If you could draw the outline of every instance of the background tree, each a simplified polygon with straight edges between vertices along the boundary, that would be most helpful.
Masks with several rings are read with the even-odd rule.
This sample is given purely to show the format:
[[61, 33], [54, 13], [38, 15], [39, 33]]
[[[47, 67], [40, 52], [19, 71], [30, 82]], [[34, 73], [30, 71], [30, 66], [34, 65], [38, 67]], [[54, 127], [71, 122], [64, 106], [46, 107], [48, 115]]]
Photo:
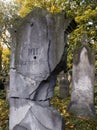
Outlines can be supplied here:
[[[6, 55], [9, 57], [8, 51], [2, 48], [2, 44], [4, 45], [6, 44], [10, 49], [10, 47], [11, 42], [10, 35], [6, 35], [6, 33], [8, 34], [10, 29], [13, 25], [18, 23], [17, 20], [18, 15], [21, 17], [23, 17], [29, 13], [34, 7], [39, 6], [37, 7], [42, 7], [49, 10], [53, 13], [56, 13], [60, 11], [61, 10], [65, 10], [67, 15], [67, 17], [75, 17], [75, 19], [78, 25], [75, 31], [72, 32], [68, 37], [68, 42], [69, 46], [68, 51], [68, 70], [70, 71], [72, 67], [72, 56], [74, 48], [81, 45], [81, 39], [82, 35], [87, 34], [88, 36], [88, 41], [93, 44], [90, 44], [88, 45], [95, 49], [96, 61], [96, 75], [97, 73], [97, 4], [96, 0], [51, 0], [17, 0], [15, 1], [11, 0], [11, 2], [9, 3], [5, 3], [4, 0], [0, 0], [0, 54], [4, 54], [0, 58], [0, 65], [3, 64], [7, 64], [8, 67], [8, 59], [6, 59]], [[92, 121], [82, 120], [71, 117], [70, 118], [67, 112], [66, 114], [66, 109], [65, 109], [69, 103], [69, 100], [61, 101], [57, 98], [54, 98], [52, 104], [57, 107], [59, 109], [63, 116], [64, 114], [67, 121], [66, 122], [66, 128], [69, 129], [73, 129], [74, 126], [76, 127], [74, 129], [84, 129], [84, 128], [88, 130], [94, 129], [96, 130], [97, 129], [97, 125], [96, 123], [97, 121]], [[0, 94], [0, 129], [3, 130], [8, 130], [8, 104], [4, 101], [2, 100], [1, 102], [1, 97], [4, 97], [5, 100], [5, 93]], [[97, 104], [97, 97], [95, 100], [96, 106]], [[18, 8], [20, 8], [20, 10], [18, 13]], [[2, 60], [4, 62], [2, 63], [1, 62]], [[97, 96], [97, 92], [96, 90], [96, 94]], [[65, 107], [64, 105], [65, 102]]]
[[[0, 42], [1, 44], [5, 44], [10, 48], [11, 41], [10, 36], [10, 30], [13, 26], [14, 25], [18, 24], [18, 16], [21, 17], [23, 17], [29, 13], [35, 7], [41, 7], [48, 10], [53, 13], [57, 13], [61, 11], [61, 10], [65, 10], [67, 15], [67, 18], [71, 18], [74, 17], [76, 22], [78, 26], [77, 27], [68, 37], [68, 46], [69, 44], [68, 53], [68, 70], [71, 71], [72, 65], [72, 57], [74, 48], [76, 48], [76, 46], [80, 46], [81, 44], [81, 40], [84, 35], [87, 35], [89, 44], [95, 51], [96, 59], [97, 59], [97, 37], [96, 39], [97, 33], [97, 1], [95, 0], [89, 1], [91, 0], [74, 0], [76, 1], [70, 0], [24, 0], [26, 1], [18, 0], [12, 1], [8, 3], [3, 2], [5, 1], [0, 0], [0, 20], [1, 18], [0, 25]], [[97, 70], [97, 60], [96, 61], [96, 72]], [[18, 9], [20, 9], [19, 11], [18, 13]]]
[[[72, 59], [71, 57], [72, 53], [71, 53], [76, 46], [81, 45], [80, 43], [83, 41], [81, 41], [83, 36], [85, 37], [87, 34], [87, 40], [89, 44], [89, 46], [90, 46], [94, 49], [95, 47], [95, 55], [97, 56], [96, 52], [97, 54], [97, 1], [93, 0], [93, 1], [88, 0], [86, 1], [81, 1], [79, 5], [75, 14], [75, 21], [76, 21], [78, 25], [76, 29], [74, 31], [69, 37], [69, 42], [70, 46], [69, 51], [70, 55], [68, 55], [70, 60], [69, 59], [69, 64]], [[96, 62], [96, 72], [97, 70], [97, 60]], [[70, 67], [70, 64], [69, 65]]]
[[6, 75], [8, 75], [9, 67], [9, 57], [10, 51], [9, 53], [10, 46], [12, 42], [11, 41], [11, 37], [10, 33], [11, 29], [13, 26], [13, 24], [18, 15], [18, 6], [15, 1], [11, 0], [13, 1], [8, 2], [1, 0], [0, 1], [0, 81], [2, 81], [2, 79], [6, 79]]
[[13, 0], [9, 2], [5, 2], [7, 1], [0, 0], [0, 41], [3, 45], [6, 44], [9, 49], [10, 47], [11, 42], [10, 35], [10, 30], [12, 27], [14, 22], [18, 15], [18, 6]]

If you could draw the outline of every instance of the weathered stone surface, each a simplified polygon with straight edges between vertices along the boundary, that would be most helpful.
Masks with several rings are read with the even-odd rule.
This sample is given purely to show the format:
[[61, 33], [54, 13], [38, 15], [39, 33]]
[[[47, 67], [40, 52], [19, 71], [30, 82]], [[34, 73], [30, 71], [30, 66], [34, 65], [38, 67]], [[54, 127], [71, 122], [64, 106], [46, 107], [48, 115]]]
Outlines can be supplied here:
[[95, 67], [95, 63], [94, 56], [90, 49], [87, 45], [83, 45], [82, 47], [77, 49], [76, 51], [75, 49], [73, 61], [73, 66], [72, 83], [72, 87], [71, 102], [68, 108], [68, 111], [73, 114], [79, 117], [89, 118], [87, 119], [95, 118], [95, 114], [94, 99], [94, 83]]
[[[16, 40], [17, 46], [16, 44], [15, 59], [15, 65], [10, 67], [16, 69], [11, 71], [12, 81], [17, 83], [19, 84], [15, 84], [16, 86], [11, 85], [11, 96], [17, 95], [18, 98], [17, 88], [18, 89], [23, 86], [24, 87], [20, 89], [22, 90], [22, 94], [20, 92], [19, 98], [20, 96], [24, 97], [23, 96], [25, 97], [25, 93], [23, 93], [23, 91], [29, 91], [28, 89], [30, 86], [33, 92], [39, 85], [42, 80], [46, 80], [47, 78], [54, 69], [61, 59], [64, 48], [64, 32], [63, 28], [64, 24], [64, 20], [61, 20], [64, 18], [61, 14], [53, 17], [52, 15], [43, 10], [34, 10], [33, 13], [31, 13], [25, 18], [23, 23], [19, 28], [16, 35]], [[29, 92], [28, 93], [28, 97], [26, 94], [26, 98], [28, 98], [29, 94]], [[12, 60], [13, 62], [13, 57]]]
[[11, 61], [10, 78], [10, 95], [9, 93], [10, 99], [10, 130], [62, 130], [62, 118], [57, 111], [53, 109], [50, 105], [49, 100], [52, 96], [53, 98], [53, 93], [56, 81], [56, 77], [59, 72], [65, 67], [64, 56], [63, 54], [64, 50], [64, 14], [61, 13], [57, 15], [53, 15], [42, 9], [38, 8], [35, 8], [29, 15], [25, 17], [22, 23], [17, 30], [14, 35], [13, 42], [16, 43], [12, 47]]
[[32, 101], [25, 99], [17, 99], [11, 98], [10, 101], [11, 106], [10, 111], [12, 115], [11, 114], [10, 123], [11, 121], [10, 125], [10, 129], [19, 130], [21, 130], [22, 127], [23, 130], [27, 129], [28, 130], [36, 130], [34, 129], [41, 130], [53, 130], [53, 129], [57, 130], [61, 130], [61, 125], [59, 125], [61, 122], [61, 117], [62, 116], [58, 115], [58, 112], [49, 106], [50, 107], [46, 106], [44, 107], [41, 105], [37, 103], [39, 102]]

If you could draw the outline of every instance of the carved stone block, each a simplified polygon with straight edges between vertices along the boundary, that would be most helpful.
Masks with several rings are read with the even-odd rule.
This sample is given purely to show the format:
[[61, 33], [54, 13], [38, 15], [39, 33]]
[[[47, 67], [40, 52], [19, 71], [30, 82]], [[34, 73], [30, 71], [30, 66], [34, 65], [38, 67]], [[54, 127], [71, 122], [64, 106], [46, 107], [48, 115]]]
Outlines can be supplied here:
[[[56, 15], [51, 14], [48, 12], [42, 9], [38, 8], [35, 8], [31, 13], [26, 16], [21, 24], [17, 29], [17, 32], [15, 32], [13, 40], [14, 46], [12, 46], [11, 62], [10, 77], [10, 130], [62, 130], [62, 118], [58, 112], [50, 106], [49, 98], [53, 97], [53, 93], [56, 82], [56, 77], [60, 70], [60, 64], [62, 67], [64, 61], [62, 58], [64, 50], [64, 14], [61, 13]], [[62, 66], [61, 63], [61, 58], [62, 60]]]

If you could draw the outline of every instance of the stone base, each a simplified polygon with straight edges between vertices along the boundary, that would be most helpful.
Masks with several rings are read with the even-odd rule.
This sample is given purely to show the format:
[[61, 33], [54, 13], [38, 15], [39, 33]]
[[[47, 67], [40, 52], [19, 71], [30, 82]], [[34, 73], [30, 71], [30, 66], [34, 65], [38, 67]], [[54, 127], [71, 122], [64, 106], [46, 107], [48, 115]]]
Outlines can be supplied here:
[[44, 106], [39, 103], [35, 101], [31, 101], [26, 99], [22, 99], [12, 98], [10, 100], [11, 107], [10, 108], [10, 120], [9, 124], [10, 130], [63, 130], [62, 122], [62, 118], [58, 112], [56, 110], [49, 106], [44, 105]]
[[80, 118], [93, 119], [95, 119], [96, 116], [95, 107], [93, 104], [84, 104], [86, 103], [80, 104], [75, 102], [71, 102], [67, 110], [69, 113]]

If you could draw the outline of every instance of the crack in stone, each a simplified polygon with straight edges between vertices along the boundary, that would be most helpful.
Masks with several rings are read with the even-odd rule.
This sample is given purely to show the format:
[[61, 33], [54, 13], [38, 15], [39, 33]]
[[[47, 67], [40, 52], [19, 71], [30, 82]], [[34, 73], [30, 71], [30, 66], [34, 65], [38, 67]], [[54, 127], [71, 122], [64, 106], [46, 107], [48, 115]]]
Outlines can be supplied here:
[[[54, 25], [57, 25], [55, 20], [58, 20], [54, 18], [50, 15], [47, 13], [47, 14], [45, 17], [46, 23], [46, 29], [43, 31], [46, 31], [46, 39], [45, 39], [47, 42], [46, 48], [44, 49], [46, 53], [43, 54], [46, 54], [46, 68], [49, 70], [45, 71], [45, 72], [43, 76], [41, 74], [43, 72], [39, 72], [39, 76], [37, 79], [37, 73], [35, 73], [36, 75], [35, 75], [32, 73], [27, 76], [26, 75], [27, 73], [22, 74], [21, 71], [19, 73], [18, 65], [17, 63], [15, 67], [14, 66], [11, 68], [9, 69], [13, 69], [15, 75], [17, 79], [16, 82], [19, 81], [21, 82], [20, 83], [17, 88], [21, 87], [21, 86], [24, 81], [25, 86], [23, 87], [28, 88], [23, 90], [24, 94], [25, 94], [27, 89], [29, 89], [29, 91], [27, 91], [27, 98], [25, 97], [9, 97], [15, 99], [14, 101], [20, 99], [21, 101], [19, 101], [18, 108], [19, 106], [21, 111], [19, 111], [21, 113], [23, 110], [23, 108], [25, 112], [20, 119], [19, 121], [17, 118], [17, 123], [20, 125], [15, 124], [13, 127], [15, 126], [15, 130], [19, 130], [19, 125], [21, 129], [30, 130], [34, 128], [36, 129], [43, 129], [41, 128], [48, 130], [59, 129], [53, 125], [56, 123], [57, 126], [57, 124], [55, 119], [57, 115], [55, 115], [54, 114], [55, 118], [52, 117], [53, 115], [53, 113], [51, 113], [50, 114], [48, 110], [44, 111], [44, 107], [48, 107], [46, 108], [49, 109], [50, 104], [48, 104], [50, 100], [49, 100], [53, 95], [55, 85], [56, 77], [62, 70], [66, 70], [66, 55], [65, 48], [64, 46], [64, 51], [62, 56], [61, 57], [61, 58], [56, 66], [52, 67], [54, 64], [50, 62], [50, 57], [53, 61], [53, 59], [51, 56], [56, 57], [55, 54], [54, 52], [53, 54], [51, 47], [55, 47], [55, 41], [56, 42], [53, 38], [53, 35], [55, 39], [55, 34], [57, 30], [58, 32], [58, 26], [56, 31], [55, 27], [57, 27]], [[31, 23], [30, 31], [28, 32], [27, 41], [30, 42], [32, 34], [31, 33], [31, 28], [33, 25], [33, 23]], [[24, 103], [29, 106], [28, 107], [24, 109], [22, 103], [22, 99], [24, 99]], [[33, 125], [34, 119], [35, 121], [35, 125], [39, 124], [39, 126], [37, 126], [33, 127]], [[45, 116], [49, 116], [47, 119], [48, 119], [45, 124], [45, 121], [46, 117], [43, 117]], [[43, 114], [45, 113], [45, 115], [44, 116], [40, 118], [37, 118]], [[39, 109], [39, 112], [45, 112], [43, 113], [36, 114], [38, 113], [38, 112]], [[38, 109], [39, 107], [37, 106], [42, 106], [42, 108]], [[39, 26], [36, 29], [40, 30]], [[36, 58], [37, 57], [34, 57], [34, 61]], [[40, 23], [39, 25], [42, 25], [40, 21]], [[41, 82], [40, 78], [41, 79], [43, 80]], [[60, 121], [57, 123], [60, 124]], [[17, 50], [18, 52], [18, 48], [17, 46]], [[56, 52], [59, 50], [55, 50]], [[50, 109], [51, 111], [54, 109]], [[18, 111], [17, 109], [17, 113], [16, 113], [17, 115]], [[45, 44], [40, 44], [42, 45], [46, 44], [44, 43]], [[19, 80], [18, 80], [18, 78], [21, 79]], [[43, 18], [44, 16], [44, 15], [42, 16]], [[48, 15], [50, 16], [46, 17]], [[54, 26], [54, 27], [52, 26], [53, 24]], [[38, 30], [35, 31], [38, 32]], [[31, 47], [33, 45], [32, 43]], [[54, 44], [54, 46], [51, 45]], [[41, 68], [42, 67], [38, 68], [41, 69]], [[42, 76], [44, 78], [41, 78]], [[34, 89], [31, 88], [34, 87]], [[46, 123], [50, 122], [49, 123], [49, 124]], [[48, 125], [51, 124], [51, 126]], [[59, 21], [60, 23], [60, 18]], [[51, 55], [49, 54], [52, 53]], [[23, 70], [25, 71], [24, 68]], [[21, 80], [22, 78], [22, 81], [20, 81]], [[38, 107], [37, 109], [35, 108]], [[41, 120], [43, 119], [44, 121]], [[25, 126], [28, 125], [30, 126]], [[35, 36], [37, 36], [36, 34]], [[53, 48], [55, 49], [57, 48]], [[43, 58], [45, 58], [44, 56]], [[54, 63], [56, 63], [55, 61]], [[30, 124], [31, 122], [32, 124]], [[23, 124], [23, 128], [22, 126]], [[37, 16], [37, 13], [36, 14]], [[58, 33], [57, 34], [58, 36]], [[38, 46], [38, 43], [37, 44]], [[17, 60], [18, 62], [18, 59]], [[15, 70], [17, 71], [14, 71]], [[19, 89], [18, 90], [19, 92]], [[32, 115], [29, 115], [30, 114]], [[31, 121], [28, 121], [29, 120]], [[40, 125], [40, 128], [39, 127]], [[50, 115], [51, 114], [51, 116]]]
[[14, 67], [10, 67], [10, 70], [16, 70], [16, 68]]
[[[50, 129], [45, 126], [39, 121], [37, 117], [36, 117], [30, 107], [29, 111], [31, 111], [32, 117], [34, 115], [34, 116], [39, 123], [41, 125], [45, 128], [49, 130], [53, 130], [51, 129]], [[32, 115], [32, 113], [33, 113], [33, 114]]]
[[19, 125], [17, 125], [12, 129], [14, 130], [18, 130], [21, 129], [16, 127], [22, 127], [23, 129], [24, 130], [29, 130], [27, 128], [18, 124]]
[[[52, 77], [56, 77], [62, 70], [66, 71], [66, 60], [65, 62], [66, 56], [65, 58], [66, 54], [64, 52], [62, 56], [62, 57], [59, 63], [58, 65], [57, 63], [57, 65], [53, 71], [51, 73], [46, 80], [44, 80], [40, 83], [38, 88], [36, 89], [36, 93], [33, 99], [36, 100], [36, 98], [38, 94], [38, 93], [43, 85], [47, 83], [48, 82], [49, 83], [51, 81]], [[48, 88], [49, 88], [49, 87], [48, 86]]]
[[48, 58], [47, 62], [48, 61], [49, 73], [51, 73], [51, 69], [49, 59], [49, 54], [50, 50], [51, 40], [49, 40], [48, 48], [47, 55], [47, 60]]
[[48, 94], [50, 83], [49, 84], [47, 90], [46, 98], [47, 100]]

